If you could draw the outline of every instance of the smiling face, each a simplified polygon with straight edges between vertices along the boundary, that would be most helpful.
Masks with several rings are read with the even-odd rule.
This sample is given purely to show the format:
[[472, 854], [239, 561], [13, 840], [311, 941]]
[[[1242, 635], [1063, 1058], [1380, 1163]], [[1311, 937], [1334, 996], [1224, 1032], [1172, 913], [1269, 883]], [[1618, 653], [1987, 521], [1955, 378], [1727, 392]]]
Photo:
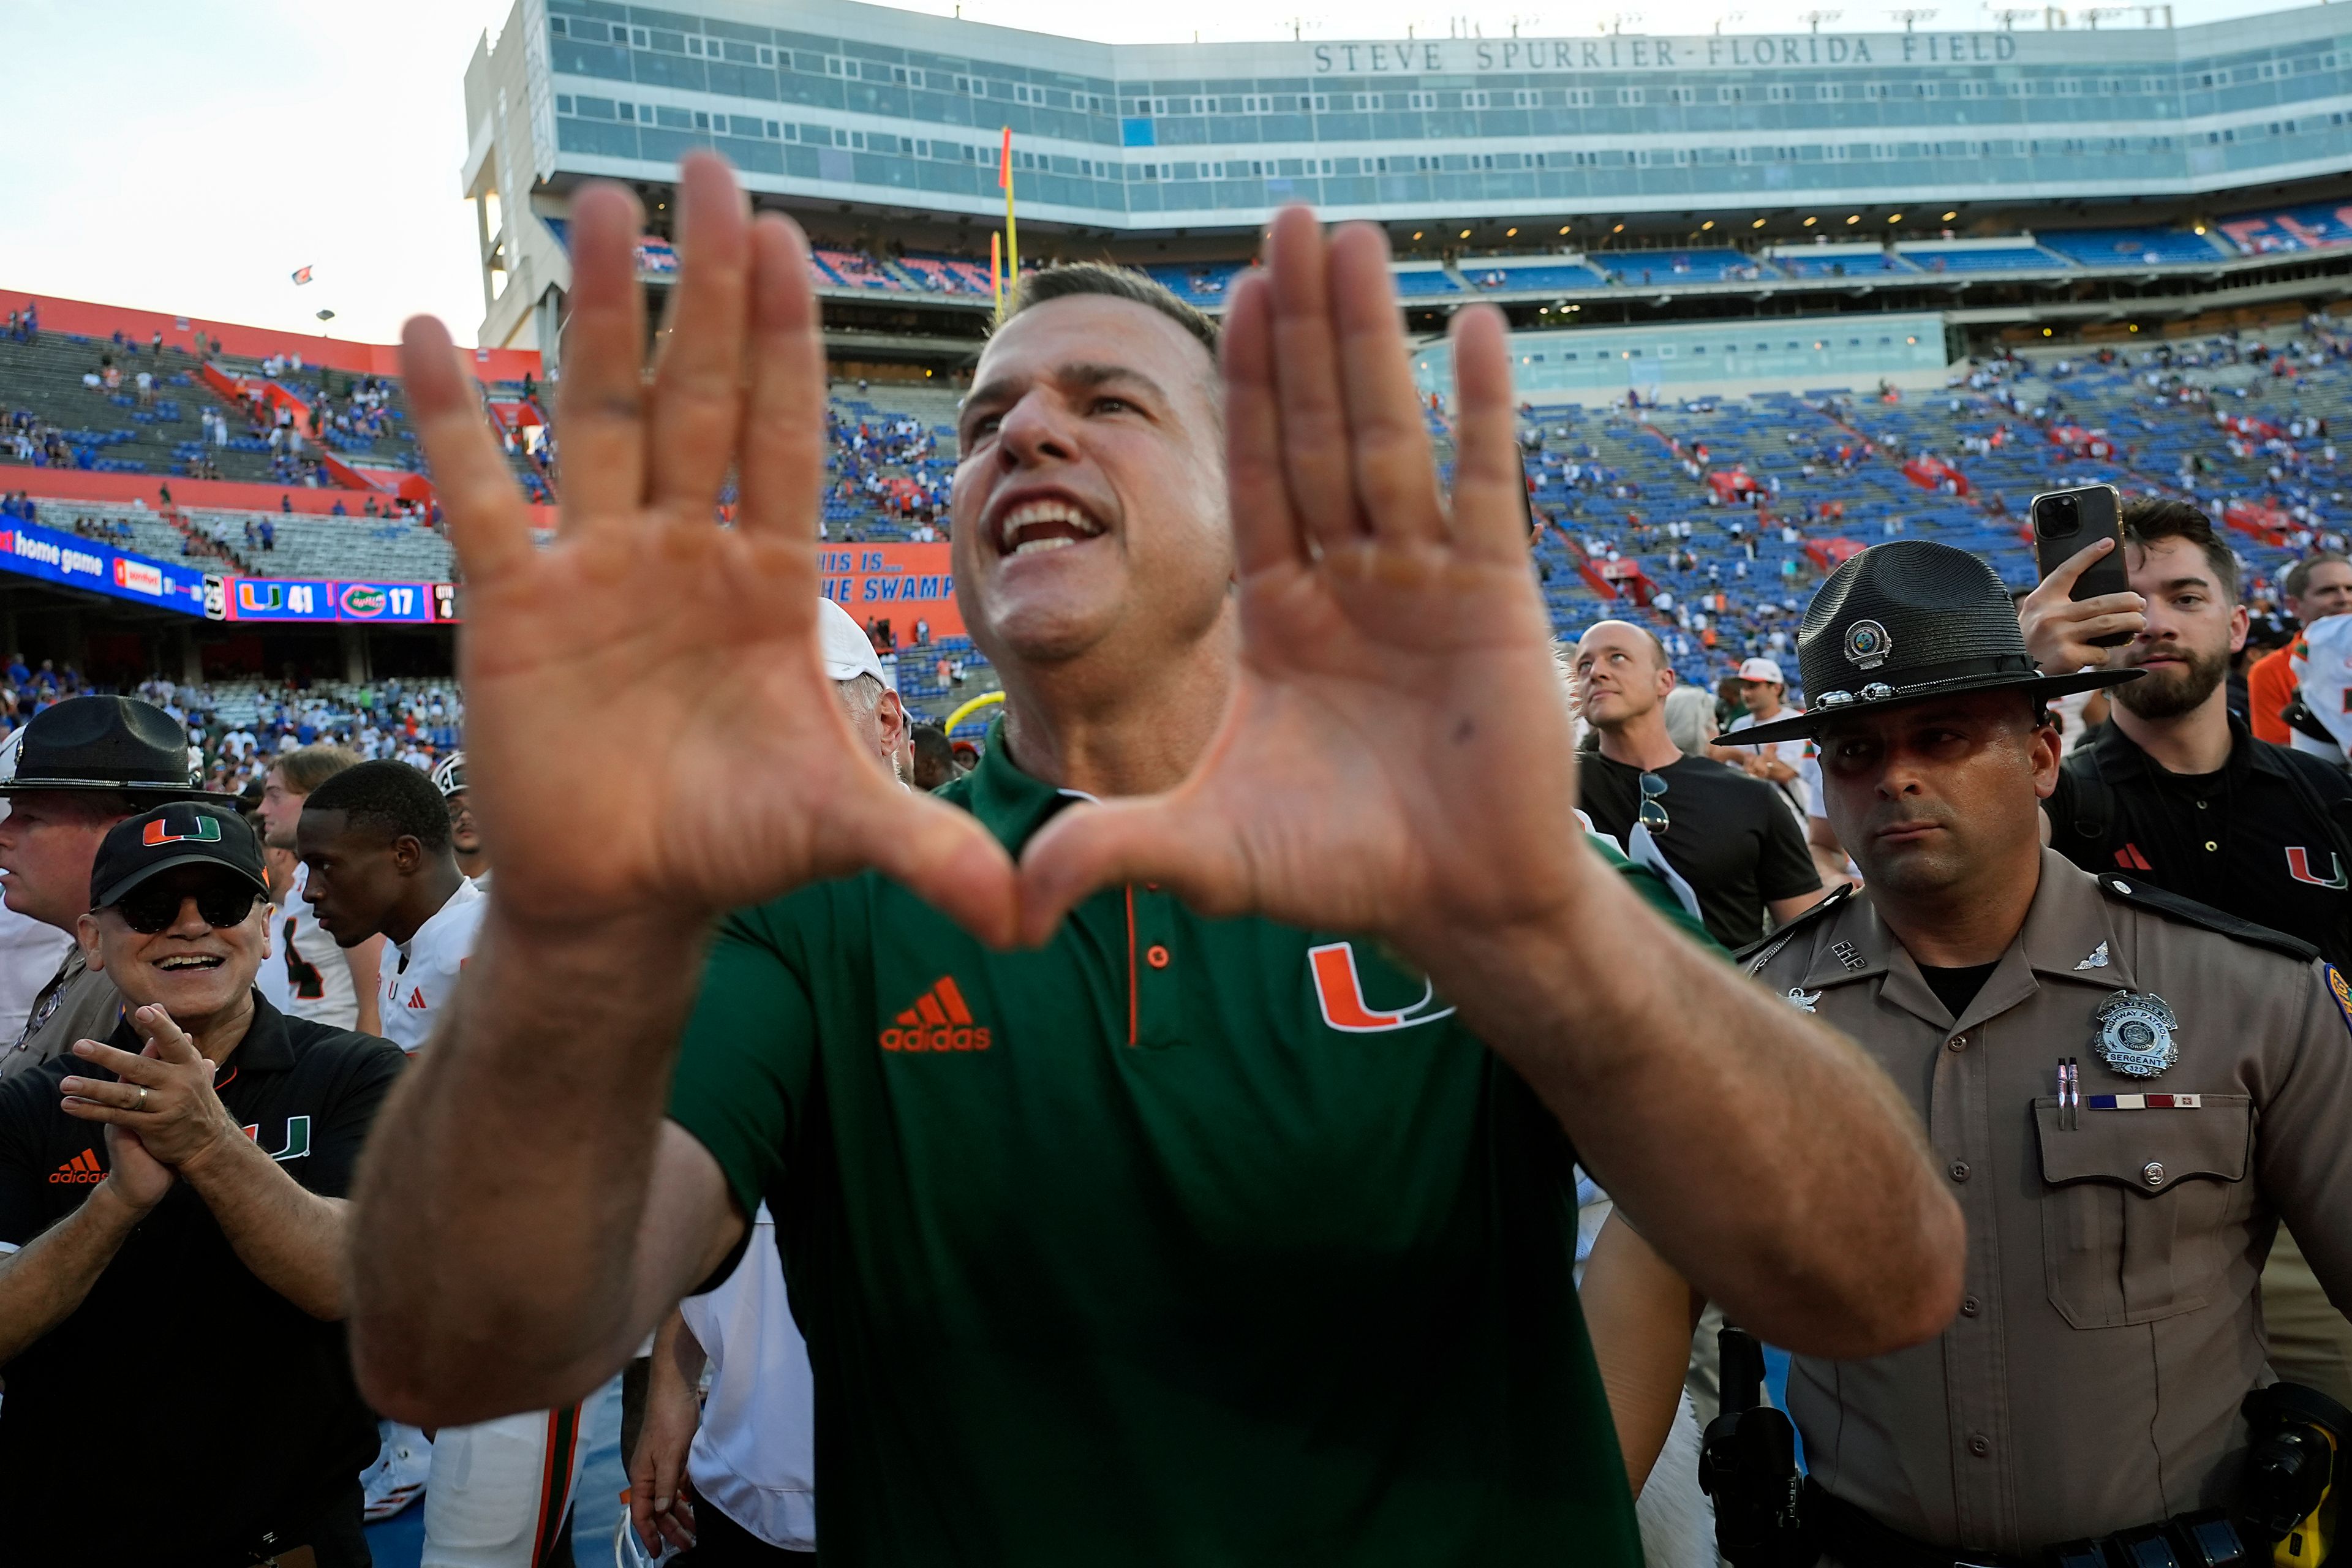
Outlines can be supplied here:
[[1841, 715], [1823, 726], [1818, 741], [1827, 816], [1869, 886], [1899, 895], [1934, 896], [1989, 875], [2008, 875], [2039, 852], [2038, 803], [2054, 789], [2058, 757], [2055, 730], [2035, 724], [2026, 700], [2013, 691], [1993, 690]]
[[2228, 673], [2231, 657], [2244, 644], [2248, 629], [2248, 614], [2226, 591], [2201, 548], [2186, 540], [2162, 537], [2128, 553], [2128, 586], [2147, 599], [2147, 626], [2120, 654], [2122, 666], [2147, 670], [2140, 679], [2115, 689], [2112, 700], [2137, 716], [2150, 720], [2172, 719], [2194, 710], [2213, 697]]
[[2352, 564], [2342, 561], [2326, 561], [2312, 566], [2306, 574], [2302, 595], [2289, 596], [2285, 602], [2289, 611], [2302, 624], [2352, 611]]
[[1012, 318], [991, 340], [959, 420], [961, 457], [954, 482], [952, 549], [959, 605], [974, 640], [993, 663], [1038, 666], [1095, 656], [1139, 670], [1204, 637], [1223, 614], [1234, 565], [1213, 363], [1204, 347], [1176, 322], [1140, 302], [1106, 296], [1079, 294], [1034, 306]]
[[[177, 899], [177, 910], [162, 931], [150, 934], [133, 930], [119, 905], [80, 916], [77, 931], [90, 968], [105, 972], [132, 1008], [160, 1003], [184, 1029], [200, 1030], [205, 1022], [239, 1004], [252, 984], [266, 951], [268, 907], [249, 883], [215, 867], [191, 865], [165, 870], [140, 884], [127, 898], [133, 902]], [[242, 915], [234, 924], [215, 927], [205, 916], [205, 904], [220, 912], [241, 908]]]

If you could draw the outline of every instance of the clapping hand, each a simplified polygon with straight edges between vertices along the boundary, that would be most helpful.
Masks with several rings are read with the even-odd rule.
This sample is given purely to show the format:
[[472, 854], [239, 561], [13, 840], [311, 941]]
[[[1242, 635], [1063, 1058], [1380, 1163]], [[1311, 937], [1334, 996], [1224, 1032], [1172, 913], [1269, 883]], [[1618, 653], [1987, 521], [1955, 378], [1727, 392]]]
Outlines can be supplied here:
[[72, 1076], [63, 1079], [61, 1110], [79, 1120], [106, 1123], [110, 1177], [120, 1193], [136, 1207], [151, 1208], [163, 1197], [180, 1168], [205, 1158], [226, 1139], [241, 1135], [214, 1090], [216, 1068], [159, 1004], [134, 1009], [130, 1019], [146, 1045], [136, 1054], [85, 1038], [71, 1048], [81, 1059], [116, 1074], [114, 1080]]

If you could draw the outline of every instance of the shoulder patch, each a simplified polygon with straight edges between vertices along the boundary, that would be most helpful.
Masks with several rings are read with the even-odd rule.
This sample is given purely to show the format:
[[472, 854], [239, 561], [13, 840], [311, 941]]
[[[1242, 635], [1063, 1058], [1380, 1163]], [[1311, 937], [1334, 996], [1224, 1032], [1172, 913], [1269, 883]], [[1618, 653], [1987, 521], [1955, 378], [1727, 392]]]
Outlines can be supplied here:
[[1780, 928], [1734, 953], [1735, 962], [1751, 973], [1795, 935], [1848, 900], [1854, 891], [1855, 884], [1848, 882]]
[[2348, 983], [2343, 973], [2332, 964], [2324, 964], [2328, 989], [2345, 1019], [2348, 1030], [2352, 1030], [2352, 983]]
[[2246, 943], [2263, 947], [2305, 963], [2320, 958], [2320, 950], [2293, 936], [2240, 918], [2135, 879], [2103, 872], [2094, 879], [2106, 896]]

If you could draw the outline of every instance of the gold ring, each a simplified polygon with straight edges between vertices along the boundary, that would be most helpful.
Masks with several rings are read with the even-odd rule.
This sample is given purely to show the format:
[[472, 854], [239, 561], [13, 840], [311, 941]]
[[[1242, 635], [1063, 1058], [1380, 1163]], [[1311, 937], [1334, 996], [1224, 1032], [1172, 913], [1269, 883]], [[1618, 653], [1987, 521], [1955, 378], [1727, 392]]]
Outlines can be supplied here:
[[139, 1098], [133, 1108], [135, 1110], [143, 1110], [149, 1095], [149, 1089], [142, 1085], [138, 1088]]

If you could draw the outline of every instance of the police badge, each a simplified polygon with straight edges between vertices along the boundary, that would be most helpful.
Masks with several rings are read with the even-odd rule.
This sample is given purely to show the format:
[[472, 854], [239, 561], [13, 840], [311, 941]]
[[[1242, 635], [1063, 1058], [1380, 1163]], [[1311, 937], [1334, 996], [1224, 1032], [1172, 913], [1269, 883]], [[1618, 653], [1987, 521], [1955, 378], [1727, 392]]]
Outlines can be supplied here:
[[2169, 1005], [2154, 994], [2122, 991], [2106, 999], [2094, 1014], [2098, 1031], [2095, 1048], [2110, 1070], [2126, 1077], [2147, 1079], [2158, 1076], [2177, 1063], [2179, 1052], [2172, 1034], [2178, 1019]]

